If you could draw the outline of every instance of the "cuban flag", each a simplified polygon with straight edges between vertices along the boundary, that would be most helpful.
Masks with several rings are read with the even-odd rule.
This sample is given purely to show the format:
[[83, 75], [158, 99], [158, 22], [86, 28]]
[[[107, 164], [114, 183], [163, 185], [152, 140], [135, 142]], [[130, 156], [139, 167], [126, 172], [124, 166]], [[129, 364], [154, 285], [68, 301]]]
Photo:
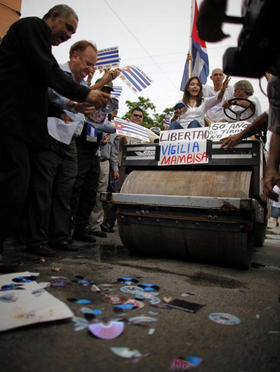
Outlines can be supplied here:
[[116, 129], [116, 133], [119, 135], [136, 138], [145, 141], [149, 141], [149, 138], [147, 130], [145, 127], [119, 118], [115, 118], [114, 120]]
[[152, 82], [150, 78], [142, 71], [137, 67], [132, 65], [133, 66], [127, 66], [121, 69], [121, 71], [120, 78], [136, 93], [140, 92], [144, 89], [148, 87], [151, 83]]
[[96, 68], [100, 70], [102, 70], [114, 67], [118, 67], [120, 63], [119, 51], [118, 47], [114, 47], [106, 49], [105, 49], [98, 51], [97, 56]]
[[122, 89], [123, 89], [122, 86], [113, 86], [113, 91], [110, 93], [112, 97], [114, 97], [118, 99], [119, 99], [120, 95], [121, 97]]
[[[207, 80], [209, 73], [209, 63], [206, 45], [205, 41], [201, 40], [199, 37], [196, 24], [197, 20], [197, 15], [198, 11], [197, 4], [196, 0], [194, 0], [195, 2], [193, 22], [192, 33], [192, 72], [191, 76], [198, 76], [201, 80], [204, 85]], [[188, 75], [189, 63], [187, 60], [186, 62], [180, 88], [181, 91], [184, 91], [185, 86], [188, 79]]]

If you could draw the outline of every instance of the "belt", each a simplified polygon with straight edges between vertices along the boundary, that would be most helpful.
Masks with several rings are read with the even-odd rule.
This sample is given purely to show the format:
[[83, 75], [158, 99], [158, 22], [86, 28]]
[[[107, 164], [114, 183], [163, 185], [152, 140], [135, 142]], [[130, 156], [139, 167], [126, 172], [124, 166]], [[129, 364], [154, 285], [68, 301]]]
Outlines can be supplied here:
[[110, 159], [101, 159], [100, 157], [100, 162], [110, 161], [108, 160]]

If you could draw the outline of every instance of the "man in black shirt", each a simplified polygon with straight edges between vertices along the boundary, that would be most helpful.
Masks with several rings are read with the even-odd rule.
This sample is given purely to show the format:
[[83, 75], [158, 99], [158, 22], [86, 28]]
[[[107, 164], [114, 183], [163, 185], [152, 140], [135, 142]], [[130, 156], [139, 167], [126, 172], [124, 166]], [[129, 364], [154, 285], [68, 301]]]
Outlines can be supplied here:
[[[47, 91], [49, 86], [59, 93], [77, 102], [87, 102], [92, 104], [97, 108], [105, 105], [110, 96], [100, 91], [93, 90], [76, 83], [61, 70], [51, 51], [51, 46], [59, 44], [67, 40], [75, 33], [78, 22], [78, 18], [74, 10], [65, 5], [56, 5], [42, 19], [31, 17], [21, 19], [13, 24], [8, 31], [0, 46], [0, 129], [1, 133], [0, 140], [0, 183], [1, 187], [0, 200], [0, 256], [2, 251], [5, 238], [17, 230], [26, 198], [30, 177], [30, 156], [32, 152], [48, 149], [47, 113], [48, 109]], [[10, 270], [6, 265], [1, 256], [0, 271]]]

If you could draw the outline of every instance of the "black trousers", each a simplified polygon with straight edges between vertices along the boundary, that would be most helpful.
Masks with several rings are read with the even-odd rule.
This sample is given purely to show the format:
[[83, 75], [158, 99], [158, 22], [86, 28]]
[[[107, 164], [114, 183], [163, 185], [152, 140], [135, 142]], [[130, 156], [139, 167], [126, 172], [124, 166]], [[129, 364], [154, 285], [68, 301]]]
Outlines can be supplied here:
[[97, 146], [77, 139], [78, 167], [78, 174], [73, 188], [71, 200], [71, 209], [74, 222], [74, 231], [78, 233], [84, 233], [89, 220], [90, 214], [94, 207], [96, 199], [97, 188], [100, 170], [100, 159], [97, 155]]
[[34, 155], [31, 160], [31, 179], [24, 219], [24, 240], [27, 245], [36, 245], [49, 242], [53, 243], [69, 239], [70, 219], [71, 215], [70, 211], [70, 201], [72, 190], [77, 174], [77, 155], [76, 144], [74, 140], [68, 146], [50, 137], [50, 142], [51, 150], [39, 153]]
[[30, 154], [32, 150], [31, 146], [30, 146], [17, 137], [6, 135], [2, 133], [0, 137], [0, 253], [3, 249], [3, 241], [10, 235], [18, 232], [19, 226], [27, 196], [30, 178]]

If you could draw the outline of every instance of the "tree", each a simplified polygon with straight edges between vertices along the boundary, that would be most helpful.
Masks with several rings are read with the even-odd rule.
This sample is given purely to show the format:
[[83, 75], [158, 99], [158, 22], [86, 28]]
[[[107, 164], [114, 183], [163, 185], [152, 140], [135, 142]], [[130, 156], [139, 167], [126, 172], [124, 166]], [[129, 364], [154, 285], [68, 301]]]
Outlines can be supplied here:
[[173, 113], [174, 109], [173, 107], [169, 108], [166, 108], [163, 112], [162, 114], [155, 113], [154, 115], [154, 119], [157, 124], [155, 125], [163, 129], [163, 126], [165, 117], [169, 116], [171, 117]]
[[137, 107], [141, 108], [143, 111], [143, 120], [142, 125], [143, 125], [148, 128], [150, 128], [154, 126], [157, 126], [163, 129], [164, 118], [168, 115], [172, 115], [173, 111], [173, 108], [167, 108], [162, 112], [164, 113], [160, 114], [156, 113], [156, 109], [155, 105], [151, 102], [149, 98], [146, 98], [139, 96], [137, 101], [133, 102], [128, 100], [125, 102], [128, 108], [128, 112], [123, 116], [123, 120], [129, 117], [132, 110]]
[[124, 119], [129, 117], [132, 110], [137, 107], [141, 108], [143, 111], [143, 120], [142, 125], [148, 128], [154, 126], [154, 121], [149, 112], [150, 110], [154, 116], [156, 109], [155, 105], [151, 102], [149, 98], [146, 98], [139, 96], [138, 101], [134, 102], [128, 100], [125, 102], [128, 107], [128, 111], [123, 117]]

